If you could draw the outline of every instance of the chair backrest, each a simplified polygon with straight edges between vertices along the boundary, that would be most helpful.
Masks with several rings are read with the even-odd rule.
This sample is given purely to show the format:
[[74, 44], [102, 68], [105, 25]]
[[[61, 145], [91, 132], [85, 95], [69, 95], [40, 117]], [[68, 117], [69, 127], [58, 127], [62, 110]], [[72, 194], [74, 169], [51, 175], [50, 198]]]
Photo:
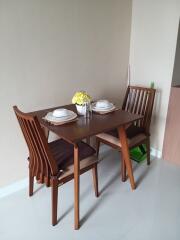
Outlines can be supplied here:
[[51, 176], [55, 176], [58, 172], [57, 164], [56, 163], [49, 148], [47, 140], [38, 120], [36, 116], [32, 116], [28, 114], [21, 112], [16, 106], [13, 107], [25, 139], [29, 150], [29, 166], [31, 174], [36, 177], [37, 180], [41, 183], [46, 183], [47, 187], [49, 184], [50, 178]]
[[124, 100], [122, 108], [124, 110], [135, 114], [139, 114], [143, 116], [143, 119], [136, 121], [135, 124], [136, 125], [144, 129], [147, 134], [149, 134], [149, 131], [152, 114], [153, 107], [155, 95], [156, 90], [152, 88], [148, 88], [136, 86], [128, 86]]

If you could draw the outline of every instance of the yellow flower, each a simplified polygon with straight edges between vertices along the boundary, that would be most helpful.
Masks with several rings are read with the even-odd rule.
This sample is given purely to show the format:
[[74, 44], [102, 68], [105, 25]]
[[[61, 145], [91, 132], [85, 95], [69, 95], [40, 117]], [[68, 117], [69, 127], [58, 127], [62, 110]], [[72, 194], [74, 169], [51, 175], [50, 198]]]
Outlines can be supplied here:
[[85, 102], [90, 101], [91, 101], [92, 98], [85, 92], [83, 91], [79, 91], [81, 92], [76, 92], [72, 99], [72, 103], [74, 104], [83, 105]]

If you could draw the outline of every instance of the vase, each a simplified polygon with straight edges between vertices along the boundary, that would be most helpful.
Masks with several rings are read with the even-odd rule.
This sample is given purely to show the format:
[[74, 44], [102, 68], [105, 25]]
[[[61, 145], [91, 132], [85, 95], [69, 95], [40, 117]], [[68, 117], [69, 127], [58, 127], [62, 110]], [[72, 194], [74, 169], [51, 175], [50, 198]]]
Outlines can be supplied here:
[[85, 105], [80, 105], [76, 104], [77, 113], [80, 115], [85, 115], [86, 113], [86, 109]]

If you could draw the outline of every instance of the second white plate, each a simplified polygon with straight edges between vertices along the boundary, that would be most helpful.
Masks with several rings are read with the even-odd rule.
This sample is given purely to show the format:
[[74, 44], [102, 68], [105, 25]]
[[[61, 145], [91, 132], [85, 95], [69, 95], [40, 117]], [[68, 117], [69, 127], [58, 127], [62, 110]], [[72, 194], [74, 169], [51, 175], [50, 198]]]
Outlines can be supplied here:
[[47, 115], [43, 118], [46, 120], [50, 122], [54, 122], [57, 123], [70, 121], [76, 118], [77, 116], [77, 114], [72, 111], [69, 110], [69, 112], [68, 116], [63, 117], [59, 118], [53, 116], [52, 112], [47, 113]]

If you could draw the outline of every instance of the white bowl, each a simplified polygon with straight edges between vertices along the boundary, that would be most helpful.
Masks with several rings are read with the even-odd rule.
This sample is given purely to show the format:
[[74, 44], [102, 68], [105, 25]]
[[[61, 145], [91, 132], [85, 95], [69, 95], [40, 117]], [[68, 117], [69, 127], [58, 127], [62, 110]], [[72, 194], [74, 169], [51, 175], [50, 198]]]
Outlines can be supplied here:
[[107, 100], [100, 100], [96, 102], [96, 107], [99, 108], [107, 108], [112, 104]]
[[59, 108], [61, 109], [57, 109], [52, 112], [52, 115], [57, 118], [64, 117], [68, 116], [69, 114], [68, 110], [67, 109]]

